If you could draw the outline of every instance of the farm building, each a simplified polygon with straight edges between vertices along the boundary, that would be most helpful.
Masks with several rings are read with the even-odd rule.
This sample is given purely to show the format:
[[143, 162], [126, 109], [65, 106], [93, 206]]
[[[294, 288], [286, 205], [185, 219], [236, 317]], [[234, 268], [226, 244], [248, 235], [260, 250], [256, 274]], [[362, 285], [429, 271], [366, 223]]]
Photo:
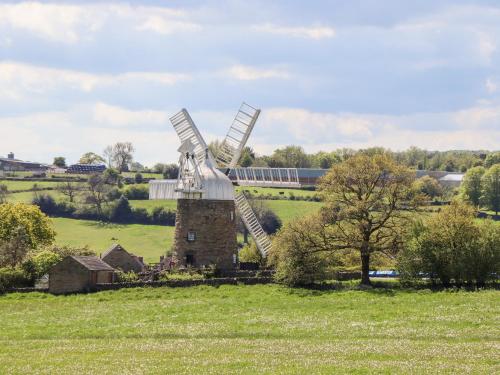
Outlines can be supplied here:
[[68, 256], [49, 270], [49, 292], [55, 294], [60, 294], [80, 292], [86, 292], [91, 290], [95, 287], [97, 283], [109, 283], [113, 282], [113, 274], [115, 270], [109, 265], [99, 258], [94, 256]]
[[113, 244], [103, 255], [102, 253], [101, 259], [115, 269], [119, 269], [125, 272], [132, 272], [139, 273], [144, 271], [145, 265], [142, 258], [128, 252], [119, 244]]
[[47, 165], [35, 162], [23, 161], [19, 159], [16, 159], [14, 153], [10, 152], [6, 158], [0, 158], [0, 170], [7, 172], [16, 172], [27, 171], [41, 173], [46, 172], [49, 167]]

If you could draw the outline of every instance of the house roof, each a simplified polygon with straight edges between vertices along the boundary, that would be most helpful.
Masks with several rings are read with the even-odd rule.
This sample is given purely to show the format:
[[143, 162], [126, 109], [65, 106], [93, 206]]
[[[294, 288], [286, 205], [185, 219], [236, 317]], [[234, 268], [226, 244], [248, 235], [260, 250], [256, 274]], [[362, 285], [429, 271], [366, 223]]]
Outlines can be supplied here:
[[96, 256], [71, 256], [71, 259], [72, 258], [81, 264], [86, 268], [89, 270], [94, 271], [114, 271], [114, 269], [109, 265]]
[[121, 250], [126, 251], [121, 245], [117, 244], [113, 244], [112, 246], [101, 255], [101, 259], [105, 257], [111, 253], [116, 250]]

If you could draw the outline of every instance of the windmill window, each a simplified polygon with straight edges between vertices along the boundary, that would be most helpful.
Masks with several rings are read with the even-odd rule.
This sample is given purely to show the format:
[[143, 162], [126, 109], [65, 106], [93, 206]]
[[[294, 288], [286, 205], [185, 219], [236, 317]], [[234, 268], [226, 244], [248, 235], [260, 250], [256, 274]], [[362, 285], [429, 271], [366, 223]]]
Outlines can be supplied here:
[[194, 231], [189, 231], [187, 235], [187, 241], [190, 242], [194, 242], [196, 239], [196, 232]]

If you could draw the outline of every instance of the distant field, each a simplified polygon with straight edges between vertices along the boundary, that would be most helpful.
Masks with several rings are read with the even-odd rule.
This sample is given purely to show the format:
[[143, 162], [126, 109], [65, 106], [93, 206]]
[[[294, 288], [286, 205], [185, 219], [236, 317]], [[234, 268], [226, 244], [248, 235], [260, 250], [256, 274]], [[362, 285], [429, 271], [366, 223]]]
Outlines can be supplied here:
[[274, 285], [226, 286], [221, 287], [161, 288], [125, 289], [86, 295], [56, 296], [37, 293], [0, 295], [0, 320], [3, 324], [0, 339], [0, 374], [109, 374], [113, 373], [134, 374], [355, 374], [498, 374], [500, 363], [500, 292], [491, 290], [475, 292], [445, 292], [382, 290], [364, 291], [313, 291], [301, 289], [292, 290]]
[[265, 204], [279, 216], [284, 223], [288, 222], [294, 218], [303, 216], [316, 211], [320, 209], [323, 203], [321, 202], [300, 201], [280, 200], [264, 200]]
[[287, 197], [288, 199], [291, 195], [298, 196], [306, 197], [313, 196], [319, 194], [315, 191], [304, 190], [298, 189], [272, 188], [266, 187], [254, 187], [240, 186], [236, 187], [236, 191], [242, 191], [249, 192], [254, 195], [261, 195], [259, 194], [267, 195]]
[[0, 180], [0, 184], [6, 185], [9, 191], [18, 190], [27, 190], [32, 189], [35, 184], [36, 184], [39, 189], [41, 189], [49, 187], [56, 187], [58, 184], [58, 182], [32, 181], [16, 181], [4, 180]]
[[104, 224], [94, 221], [78, 220], [62, 218], [53, 218], [54, 226], [57, 233], [56, 239], [56, 243], [62, 245], [82, 246], [87, 245], [99, 254], [103, 252], [114, 243], [119, 243], [129, 251], [144, 257], [146, 262], [159, 262], [159, 256], [164, 254], [171, 247], [173, 240], [174, 227], [165, 226], [130, 224], [126, 225], [114, 224]]
[[129, 201], [132, 207], [137, 208], [144, 208], [148, 210], [150, 212], [156, 207], [163, 207], [172, 210], [176, 210], [177, 205], [177, 201], [175, 200], [133, 200]]

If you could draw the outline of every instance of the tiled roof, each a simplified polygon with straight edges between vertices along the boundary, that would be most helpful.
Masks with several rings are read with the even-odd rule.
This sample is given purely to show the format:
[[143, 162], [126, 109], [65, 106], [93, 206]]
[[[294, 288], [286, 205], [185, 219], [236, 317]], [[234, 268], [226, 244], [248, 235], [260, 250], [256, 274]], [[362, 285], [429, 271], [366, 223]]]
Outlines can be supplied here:
[[72, 256], [72, 258], [84, 266], [88, 269], [94, 271], [114, 271], [114, 269], [109, 265], [96, 256]]

